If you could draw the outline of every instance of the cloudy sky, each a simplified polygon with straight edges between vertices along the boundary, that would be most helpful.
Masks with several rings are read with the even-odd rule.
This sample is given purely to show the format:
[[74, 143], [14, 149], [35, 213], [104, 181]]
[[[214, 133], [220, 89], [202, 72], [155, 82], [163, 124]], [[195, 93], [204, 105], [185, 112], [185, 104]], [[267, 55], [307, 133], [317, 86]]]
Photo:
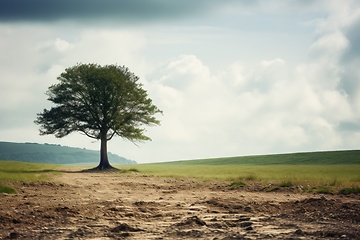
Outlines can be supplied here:
[[33, 122], [37, 113], [51, 106], [44, 93], [64, 69], [79, 63], [118, 64], [127, 66], [138, 76], [156, 105], [164, 111], [164, 116], [158, 116], [162, 123], [160, 127], [150, 127], [147, 132], [153, 141], [136, 145], [120, 138], [115, 138], [108, 144], [109, 151], [142, 163], [162, 161], [290, 152], [359, 149], [360, 133], [360, 2], [355, 0], [291, 0], [287, 1], [279, 0], [187, 0], [175, 1], [153, 0], [1, 0], [0, 8], [0, 141], [51, 143], [99, 150], [99, 143], [78, 133], [59, 139], [52, 136], [39, 136], [38, 127]]

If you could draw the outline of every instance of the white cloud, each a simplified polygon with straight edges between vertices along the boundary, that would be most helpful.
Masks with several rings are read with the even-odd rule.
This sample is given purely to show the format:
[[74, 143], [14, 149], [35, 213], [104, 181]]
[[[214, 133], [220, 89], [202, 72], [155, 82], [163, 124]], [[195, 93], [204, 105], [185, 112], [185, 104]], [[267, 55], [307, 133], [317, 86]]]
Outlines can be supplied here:
[[313, 57], [332, 58], [338, 59], [347, 49], [349, 46], [349, 42], [345, 36], [341, 31], [333, 31], [335, 32], [328, 33], [320, 36], [320, 38], [311, 46], [310, 51]]
[[160, 82], [165, 86], [171, 87], [178, 90], [183, 91], [192, 91], [193, 87], [200, 84], [200, 85], [205, 83], [211, 80], [210, 78], [210, 74], [209, 70], [196, 56], [192, 55], [182, 55], [172, 60], [171, 60], [164, 70], [164, 75], [160, 77]]
[[39, 43], [39, 44], [36, 49], [38, 51], [44, 52], [49, 51], [54, 51], [63, 52], [72, 48], [72, 44], [69, 42], [65, 40], [58, 37], [57, 38], [47, 41]]

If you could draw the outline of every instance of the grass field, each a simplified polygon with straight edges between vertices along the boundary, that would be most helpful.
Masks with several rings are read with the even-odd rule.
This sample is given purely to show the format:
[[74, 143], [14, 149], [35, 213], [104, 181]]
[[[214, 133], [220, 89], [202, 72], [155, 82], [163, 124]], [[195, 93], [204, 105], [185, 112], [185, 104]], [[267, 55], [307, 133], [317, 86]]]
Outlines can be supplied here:
[[209, 165], [171, 165], [164, 164], [160, 165], [156, 164], [142, 164], [144, 165], [120, 166], [124, 169], [136, 169], [141, 172], [158, 176], [175, 177], [183, 177], [200, 178], [206, 180], [221, 180], [230, 181], [236, 179], [269, 180], [281, 181], [286, 180], [301, 181], [305, 180], [315, 182], [315, 181], [322, 182], [336, 181], [341, 182], [360, 182], [360, 165], [310, 165], [269, 165], [265, 166], [222, 165], [217, 166]]
[[303, 186], [310, 190], [332, 192], [344, 189], [349, 189], [354, 192], [360, 192], [360, 150], [352, 150], [350, 151], [318, 152], [269, 155], [208, 159], [181, 161], [151, 164], [144, 164], [128, 166], [122, 166], [120, 168], [136, 170], [140, 172], [157, 176], [174, 177], [182, 177], [199, 178], [205, 180], [216, 180], [229, 181], [234, 184], [245, 185], [251, 182], [258, 182], [262, 184], [275, 184], [282, 187]]
[[56, 174], [60, 174], [55, 170], [60, 168], [60, 165], [44, 164], [26, 163], [22, 162], [10, 161], [0, 161], [0, 192], [9, 193], [14, 193], [17, 191], [11, 187], [13, 182], [22, 181], [48, 181], [51, 177], [51, 175]]
[[121, 166], [124, 169], [134, 169], [144, 173], [158, 176], [173, 177], [183, 177], [200, 178], [206, 180], [218, 180], [233, 181], [239, 179], [249, 180], [276, 181], [292, 181], [296, 183], [316, 182], [320, 184], [334, 183], [336, 185], [345, 185], [360, 184], [360, 165], [275, 165], [258, 166], [244, 165], [220, 165], [216, 166], [210, 165], [191, 165], [143, 164], [145, 165]]
[[[232, 185], [245, 186], [251, 183], [266, 185], [272, 184], [281, 187], [289, 187], [300, 186], [309, 191], [328, 192], [345, 191], [349, 193], [360, 193], [360, 150], [353, 150], [349, 151], [319, 152], [254, 156], [208, 159], [181, 161], [149, 164], [127, 165], [115, 166], [124, 170], [133, 171], [156, 176], [196, 178], [207, 181], [216, 180], [223, 181], [227, 181]], [[61, 174], [57, 171], [62, 165], [39, 164], [8, 161], [0, 161], [0, 192], [12, 192], [11, 183], [17, 181], [45, 181], [50, 179], [52, 174]], [[73, 168], [79, 169], [79, 165]]]

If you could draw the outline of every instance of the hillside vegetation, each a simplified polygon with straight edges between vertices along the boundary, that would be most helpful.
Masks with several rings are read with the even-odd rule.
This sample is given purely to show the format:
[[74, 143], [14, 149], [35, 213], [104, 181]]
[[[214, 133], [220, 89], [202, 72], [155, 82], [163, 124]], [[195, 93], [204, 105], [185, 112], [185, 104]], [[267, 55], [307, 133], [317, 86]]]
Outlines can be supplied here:
[[142, 164], [134, 166], [126, 166], [125, 169], [136, 171], [156, 176], [171, 177], [199, 178], [205, 180], [212, 180], [231, 181], [233, 184], [242, 186], [251, 185], [256, 182], [269, 186], [283, 186], [288, 187], [295, 186], [299, 186], [303, 189], [328, 192], [334, 192], [346, 188], [351, 189], [352, 192], [359, 192], [360, 188], [360, 150], [350, 150], [348, 151], [314, 152], [271, 155], [251, 156], [209, 159], [192, 160], [147, 164]]
[[281, 154], [265, 155], [243, 156], [233, 157], [219, 158], [205, 159], [193, 160], [179, 161], [160, 163], [159, 164], [191, 165], [280, 165], [323, 165], [323, 164], [327, 165], [342, 164], [340, 165], [356, 164], [360, 164], [360, 150], [345, 150], [343, 151], [312, 152], [295, 153]]
[[[51, 144], [23, 143], [0, 142], [0, 160], [13, 160], [25, 162], [47, 163], [54, 164], [76, 164], [99, 163], [99, 151], [83, 149]], [[108, 155], [110, 163], [117, 164], [136, 164], [136, 162], [119, 156], [115, 154], [109, 153]]]

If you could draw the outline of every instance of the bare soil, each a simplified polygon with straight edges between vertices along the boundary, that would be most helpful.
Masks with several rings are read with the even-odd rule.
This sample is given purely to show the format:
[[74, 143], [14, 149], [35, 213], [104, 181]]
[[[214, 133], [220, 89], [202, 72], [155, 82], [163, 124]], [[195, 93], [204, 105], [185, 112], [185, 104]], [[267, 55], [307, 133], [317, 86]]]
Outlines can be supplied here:
[[136, 173], [121, 174], [110, 172], [106, 173], [86, 172], [64, 172], [54, 182], [32, 183], [17, 183], [18, 194], [0, 194], [0, 239], [211, 239], [215, 240], [248, 239], [360, 239], [360, 195], [325, 195], [309, 193], [295, 193], [289, 190], [267, 192], [259, 187], [231, 188], [227, 182], [207, 182], [191, 179], [159, 178]]

